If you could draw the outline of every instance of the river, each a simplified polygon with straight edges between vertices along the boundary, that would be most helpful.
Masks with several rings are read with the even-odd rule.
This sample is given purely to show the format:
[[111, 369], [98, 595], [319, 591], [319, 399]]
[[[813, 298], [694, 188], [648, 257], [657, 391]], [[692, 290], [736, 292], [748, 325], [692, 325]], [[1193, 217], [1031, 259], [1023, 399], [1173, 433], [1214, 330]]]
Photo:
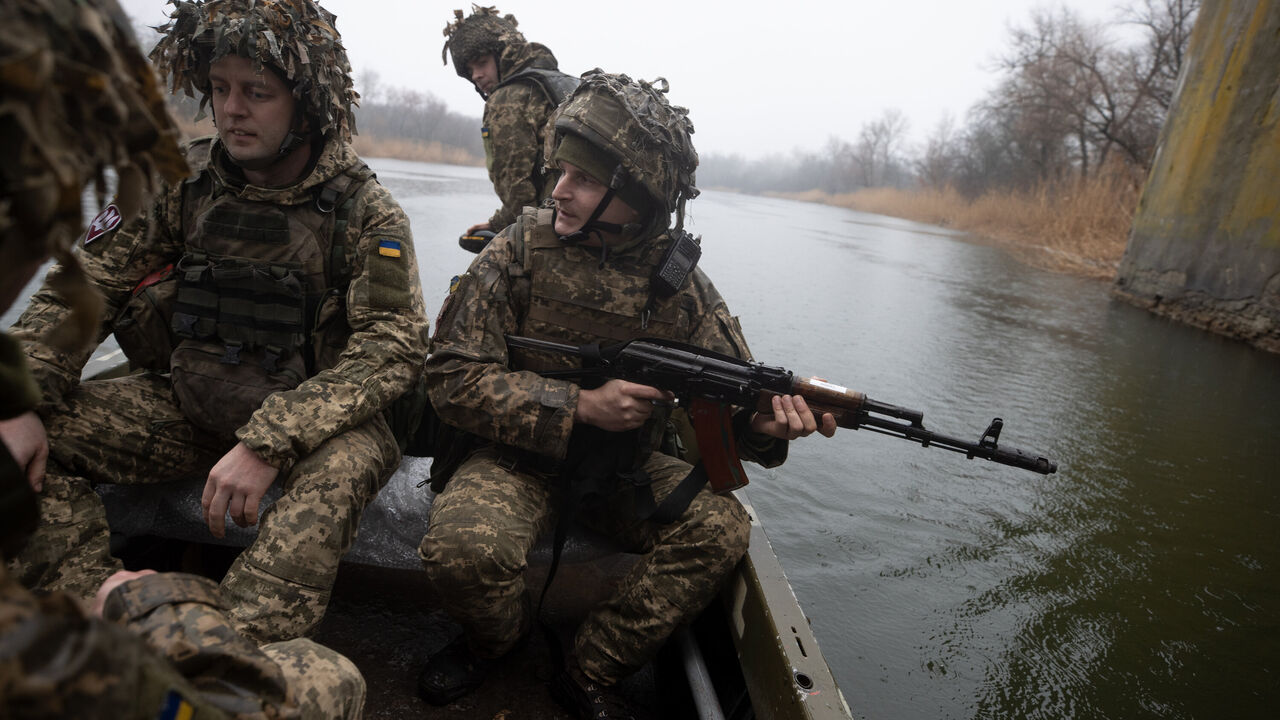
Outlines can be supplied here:
[[[842, 431], [832, 441], [816, 436], [793, 444], [789, 461], [774, 471], [751, 468], [748, 492], [856, 718], [1273, 718], [1280, 692], [1280, 357], [1152, 316], [1109, 298], [1108, 284], [1038, 271], [945, 229], [825, 206], [707, 191], [691, 204], [690, 229], [703, 236], [703, 266], [740, 319], [757, 360], [859, 389], [878, 400], [925, 411], [926, 428], [976, 440], [995, 415], [1006, 420], [1002, 443], [1040, 451], [1058, 462], [1059, 473], [1045, 477], [866, 432]], [[411, 217], [428, 308], [434, 315], [453, 276], [474, 257], [456, 246], [458, 232], [488, 216], [497, 203], [481, 169], [375, 159], [371, 163]]]

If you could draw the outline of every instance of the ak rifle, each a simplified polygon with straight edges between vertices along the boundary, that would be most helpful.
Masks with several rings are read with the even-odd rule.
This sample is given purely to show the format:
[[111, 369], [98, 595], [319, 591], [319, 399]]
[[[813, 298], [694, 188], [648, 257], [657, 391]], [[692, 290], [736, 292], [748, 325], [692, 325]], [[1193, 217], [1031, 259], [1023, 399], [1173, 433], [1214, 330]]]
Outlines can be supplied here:
[[868, 430], [962, 454], [1047, 475], [1056, 472], [1057, 464], [1038, 454], [997, 444], [1004, 422], [996, 417], [976, 443], [936, 433], [923, 427], [923, 412], [872, 400], [864, 394], [814, 378], [802, 378], [785, 369], [742, 360], [697, 347], [660, 339], [644, 338], [602, 348], [597, 345], [578, 346], [508, 335], [507, 347], [581, 357], [583, 368], [543, 372], [546, 377], [587, 380], [621, 379], [670, 391], [688, 410], [712, 487], [718, 492], [746, 485], [746, 477], [738, 462], [731, 426], [731, 405], [772, 413], [772, 395], [801, 395], [820, 422], [823, 413], [832, 413], [839, 428]]

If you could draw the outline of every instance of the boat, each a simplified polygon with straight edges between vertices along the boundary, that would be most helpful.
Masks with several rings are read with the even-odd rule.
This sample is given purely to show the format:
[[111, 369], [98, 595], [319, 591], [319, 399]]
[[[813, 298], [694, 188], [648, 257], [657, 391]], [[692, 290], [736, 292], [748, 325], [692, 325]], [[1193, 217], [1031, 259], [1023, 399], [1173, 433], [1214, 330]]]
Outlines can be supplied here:
[[[430, 459], [409, 457], [365, 512], [355, 543], [343, 561], [328, 612], [315, 633], [315, 639], [346, 654], [365, 674], [369, 692], [364, 717], [375, 719], [408, 717], [507, 720], [567, 717], [545, 689], [555, 667], [547, 638], [536, 632], [530, 644], [498, 667], [480, 690], [444, 707], [432, 707], [416, 697], [414, 686], [426, 658], [459, 631], [439, 608], [415, 552], [424, 530], [432, 493], [419, 482], [427, 476]], [[735, 492], [751, 516], [750, 549], [710, 608], [675, 634], [654, 662], [619, 685], [619, 692], [653, 717], [710, 720], [850, 720], [851, 713], [744, 489]], [[99, 486], [113, 532], [112, 547], [130, 566], [193, 571], [219, 578], [240, 548], [252, 541], [255, 530], [228, 525], [225, 539], [213, 539], [203, 522], [199, 499], [205, 479], [195, 477], [164, 484]], [[601, 538], [574, 531], [566, 542], [556, 576], [545, 596], [539, 616], [553, 635], [568, 634], [591, 605], [600, 600], [636, 557], [620, 552]], [[549, 537], [531, 551], [527, 588], [542, 589], [551, 562]]]

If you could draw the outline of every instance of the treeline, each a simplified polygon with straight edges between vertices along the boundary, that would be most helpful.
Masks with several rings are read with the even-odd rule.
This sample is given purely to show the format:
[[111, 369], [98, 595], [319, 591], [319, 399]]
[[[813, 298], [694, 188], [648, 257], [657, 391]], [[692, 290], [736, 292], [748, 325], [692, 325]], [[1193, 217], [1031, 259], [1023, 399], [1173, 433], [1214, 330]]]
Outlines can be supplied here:
[[753, 160], [732, 156], [706, 155], [699, 169], [699, 185], [752, 192], [817, 190], [834, 194], [874, 187], [950, 188], [971, 199], [990, 192], [1057, 184], [1089, 178], [1120, 167], [1141, 178], [1151, 162], [1160, 129], [1172, 99], [1199, 0], [1133, 0], [1116, 19], [1139, 30], [1141, 39], [1133, 46], [1119, 47], [1104, 23], [1088, 22], [1067, 7], [1034, 10], [1026, 23], [1011, 28], [1007, 48], [995, 59], [1001, 83], [969, 111], [962, 126], [950, 117], [937, 124], [921, 147], [907, 145], [908, 122], [899, 111], [891, 109], [860, 128], [854, 141], [833, 136], [821, 151]]
[[444, 101], [430, 93], [383, 85], [376, 71], [367, 70], [360, 74], [357, 85], [362, 96], [356, 112], [357, 129], [356, 148], [362, 154], [406, 159], [479, 165], [483, 160], [484, 154], [479, 130], [481, 122], [477, 117], [450, 111]]

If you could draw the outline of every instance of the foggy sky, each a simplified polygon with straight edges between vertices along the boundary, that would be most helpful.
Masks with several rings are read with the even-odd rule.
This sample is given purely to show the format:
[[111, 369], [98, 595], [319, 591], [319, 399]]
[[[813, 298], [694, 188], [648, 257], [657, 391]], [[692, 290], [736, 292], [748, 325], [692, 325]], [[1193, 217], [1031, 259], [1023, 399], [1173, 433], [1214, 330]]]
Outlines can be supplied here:
[[[1006, 48], [1009, 24], [1027, 24], [1031, 9], [1044, 3], [1009, 0], [935, 0], [756, 3], [675, 1], [611, 2], [604, 0], [485, 0], [516, 16], [526, 39], [547, 45], [558, 57], [561, 69], [574, 75], [596, 67], [645, 79], [667, 77], [673, 102], [688, 107], [696, 129], [695, 144], [701, 153], [735, 153], [750, 158], [795, 150], [819, 150], [832, 135], [854, 142], [863, 123], [877, 119], [886, 108], [899, 108], [910, 121], [909, 140], [921, 144], [947, 112], [962, 124], [966, 111], [997, 83], [993, 60]], [[453, 110], [478, 117], [483, 103], [470, 85], [441, 63], [442, 31], [456, 6], [470, 12], [470, 3], [417, 0], [324, 0], [321, 4], [336, 14], [360, 90], [362, 72], [376, 70], [382, 84], [436, 94]], [[1121, 0], [1068, 0], [1064, 3], [1089, 21], [1107, 22], [1117, 41], [1132, 42], [1132, 31], [1115, 23]], [[132, 17], [156, 26], [164, 21], [165, 0], [120, 0]]]

